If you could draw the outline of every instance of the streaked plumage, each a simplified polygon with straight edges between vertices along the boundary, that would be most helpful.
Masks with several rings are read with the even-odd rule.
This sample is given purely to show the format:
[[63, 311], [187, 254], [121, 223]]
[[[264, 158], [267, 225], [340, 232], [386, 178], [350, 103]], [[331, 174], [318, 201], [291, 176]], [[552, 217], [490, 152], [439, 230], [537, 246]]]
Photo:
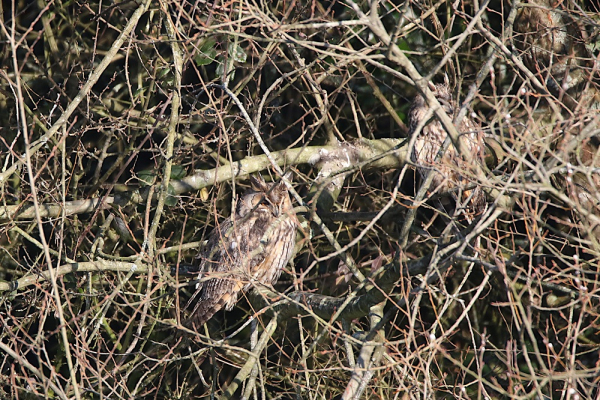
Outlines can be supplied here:
[[200, 281], [196, 291], [186, 306], [190, 313], [189, 325], [201, 326], [223, 307], [227, 310], [231, 310], [241, 294], [258, 284], [270, 285], [276, 282], [292, 255], [298, 222], [293, 210], [287, 188], [283, 182], [268, 184], [259, 176], [251, 178], [251, 188], [238, 200], [235, 213], [212, 231], [206, 245], [199, 255], [200, 263]]
[[[447, 137], [446, 131], [439, 120], [434, 115], [418, 133], [411, 155], [411, 159], [417, 166], [419, 172], [423, 178], [429, 170], [433, 170], [434, 175], [430, 188], [432, 192], [444, 192], [453, 191], [454, 198], [466, 203], [468, 213], [476, 212], [482, 209], [485, 203], [485, 194], [478, 185], [473, 189], [466, 189], [475, 183], [471, 180], [473, 168], [461, 156], [455, 147], [451, 143], [444, 154], [438, 159], [438, 154]], [[465, 116], [457, 127], [461, 140], [464, 140], [474, 161], [483, 164], [485, 147], [482, 130], [469, 118]], [[414, 99], [409, 114], [409, 135], [417, 134], [417, 127], [426, 117], [430, 107], [420, 93]], [[429, 87], [448, 115], [453, 118], [456, 109], [456, 105], [448, 84], [436, 84], [430, 83]], [[464, 189], [459, 199], [457, 188]]]

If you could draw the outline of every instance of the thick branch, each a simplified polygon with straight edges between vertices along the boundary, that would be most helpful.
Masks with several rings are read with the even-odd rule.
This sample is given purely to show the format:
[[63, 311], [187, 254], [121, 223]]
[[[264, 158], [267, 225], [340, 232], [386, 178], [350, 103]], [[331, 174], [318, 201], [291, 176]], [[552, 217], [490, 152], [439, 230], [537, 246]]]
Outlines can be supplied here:
[[[127, 272], [134, 271], [140, 273], [146, 272], [148, 269], [146, 265], [141, 263], [137, 265], [133, 263], [104, 260], [96, 260], [98, 261], [65, 264], [55, 269], [54, 273], [56, 277], [76, 272], [97, 272], [118, 271]], [[13, 291], [50, 280], [50, 271], [44, 271], [37, 274], [31, 274], [10, 282], [4, 282], [0, 281], [0, 292]]]
[[[225, 167], [220, 167], [209, 170], [199, 170], [194, 174], [178, 181], [172, 181], [171, 185], [174, 189], [175, 194], [181, 194], [193, 191], [222, 182], [228, 181], [235, 177], [242, 177], [268, 168], [271, 164], [266, 155], [261, 155], [246, 158]], [[364, 167], [369, 168], [392, 168], [401, 166], [405, 162], [406, 152], [401, 139], [391, 139], [369, 140], [363, 139], [350, 144], [344, 144], [345, 148], [352, 150], [350, 154], [353, 158], [352, 168]], [[149, 188], [141, 190], [134, 189], [114, 196], [68, 202], [63, 205], [58, 203], [40, 204], [40, 216], [44, 218], [61, 216], [64, 207], [66, 215], [71, 215], [92, 212], [98, 207], [106, 208], [111, 204], [125, 205], [129, 203], [144, 203], [147, 199]], [[348, 157], [347, 153], [340, 153], [341, 145], [334, 146], [312, 146], [270, 153], [278, 165], [303, 164], [315, 164], [333, 156]], [[12, 206], [0, 207], [0, 219], [30, 219], [35, 218], [35, 211], [32, 204], [23, 204]]]

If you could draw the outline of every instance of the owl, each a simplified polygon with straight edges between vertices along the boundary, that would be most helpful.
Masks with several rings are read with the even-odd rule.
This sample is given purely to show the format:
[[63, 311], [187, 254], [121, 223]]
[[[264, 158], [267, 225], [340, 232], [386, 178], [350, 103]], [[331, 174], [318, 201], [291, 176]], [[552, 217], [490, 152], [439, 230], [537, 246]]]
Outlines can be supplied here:
[[270, 285], [275, 283], [291, 257], [295, 243], [296, 230], [299, 224], [294, 212], [287, 188], [283, 182], [267, 184], [261, 176], [250, 178], [251, 187], [237, 202], [235, 211], [231, 217], [220, 223], [211, 233], [206, 244], [199, 254], [199, 281], [195, 292], [185, 307], [190, 313], [188, 326], [200, 327], [221, 309], [231, 310], [236, 303], [239, 296], [258, 284]]
[[[409, 112], [409, 135], [417, 135], [411, 155], [411, 159], [416, 165], [421, 176], [425, 177], [429, 169], [434, 174], [430, 190], [443, 193], [450, 191], [456, 200], [463, 204], [467, 215], [481, 211], [485, 203], [485, 194], [479, 185], [472, 189], [473, 182], [469, 180], [469, 176], [473, 176], [472, 167], [461, 156], [452, 143], [438, 159], [438, 154], [448, 136], [440, 121], [433, 114], [417, 134], [417, 127], [425, 119], [430, 108], [423, 96], [419, 94], [414, 99]], [[460, 140], [464, 141], [471, 154], [473, 161], [483, 164], [485, 144], [482, 131], [471, 119], [464, 117], [457, 128], [460, 134]], [[453, 99], [450, 87], [447, 81], [443, 84], [437, 84], [429, 83], [429, 87], [447, 114], [452, 118], [457, 110], [456, 103]]]
[[572, 152], [575, 153], [567, 164], [567, 174], [566, 179], [559, 179], [557, 183], [560, 189], [566, 187], [566, 191], [570, 198], [575, 203], [581, 222], [581, 230], [586, 234], [590, 234], [594, 236], [596, 242], [600, 243], [600, 225], [596, 224], [592, 218], [582, 218], [582, 211], [591, 213], [600, 218], [600, 176], [596, 173], [585, 173], [585, 171], [591, 171], [597, 168], [600, 163], [600, 138], [594, 137], [588, 139], [578, 140], [578, 147]]
[[570, 110], [576, 111], [590, 107], [589, 101], [598, 104], [598, 98], [597, 79], [597, 60], [591, 50], [595, 47], [590, 44], [594, 41], [585, 26], [584, 19], [580, 6], [571, 2], [552, 0], [526, 0], [519, 5], [514, 25], [514, 42], [525, 64], [539, 79], [545, 83], [550, 92], [559, 98], [561, 103]]

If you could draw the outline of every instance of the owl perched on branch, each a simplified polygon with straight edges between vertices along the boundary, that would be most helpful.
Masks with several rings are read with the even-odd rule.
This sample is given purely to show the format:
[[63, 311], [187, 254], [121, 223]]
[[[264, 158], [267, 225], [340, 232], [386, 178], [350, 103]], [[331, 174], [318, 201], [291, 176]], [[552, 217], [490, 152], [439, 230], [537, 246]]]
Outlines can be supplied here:
[[236, 303], [240, 294], [244, 293], [257, 284], [273, 285], [280, 276], [282, 270], [291, 258], [295, 242], [296, 230], [299, 224], [294, 212], [285, 182], [267, 184], [262, 177], [251, 177], [251, 188], [237, 202], [236, 209], [232, 216], [224, 221], [212, 231], [206, 245], [199, 255], [200, 263], [200, 281], [195, 292], [185, 307], [190, 313], [189, 325], [195, 325], [197, 329], [221, 309], [231, 310]]
[[[414, 99], [409, 114], [409, 135], [417, 135], [410, 159], [416, 164], [420, 175], [424, 178], [430, 169], [434, 175], [430, 188], [432, 192], [446, 192], [451, 191], [454, 198], [463, 205], [467, 214], [479, 212], [485, 206], [485, 192], [478, 186], [473, 187], [474, 182], [468, 179], [473, 175], [473, 166], [468, 164], [461, 156], [456, 148], [451, 143], [443, 154], [437, 156], [448, 136], [440, 121], [433, 115], [427, 116], [430, 107], [420, 93]], [[484, 154], [485, 146], [482, 130], [469, 118], [465, 116], [457, 127], [460, 134], [460, 140], [464, 141], [474, 162], [484, 163]], [[447, 81], [443, 84], [437, 84], [429, 83], [429, 88], [433, 93], [446, 113], [452, 118], [457, 108]], [[423, 127], [417, 132], [418, 125], [425, 123]], [[425, 122], [425, 118], [431, 119]]]

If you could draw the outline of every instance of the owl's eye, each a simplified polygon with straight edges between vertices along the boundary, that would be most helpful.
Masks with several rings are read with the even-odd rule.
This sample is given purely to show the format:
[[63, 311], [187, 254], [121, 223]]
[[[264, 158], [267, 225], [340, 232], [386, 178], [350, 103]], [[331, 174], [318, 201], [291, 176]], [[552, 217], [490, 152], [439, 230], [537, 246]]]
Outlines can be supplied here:
[[261, 193], [259, 194], [257, 193], [251, 197], [249, 207], [256, 210], [261, 212], [270, 211], [275, 217], [279, 216], [279, 207], [267, 196]]
[[266, 200], [264, 195], [262, 194], [258, 194], [258, 193], [251, 197], [250, 205], [253, 209], [254, 208], [258, 206]]
[[437, 99], [444, 110], [447, 114], [451, 115], [454, 113], [454, 109], [451, 103], [451, 102], [446, 99], [442, 98]]

